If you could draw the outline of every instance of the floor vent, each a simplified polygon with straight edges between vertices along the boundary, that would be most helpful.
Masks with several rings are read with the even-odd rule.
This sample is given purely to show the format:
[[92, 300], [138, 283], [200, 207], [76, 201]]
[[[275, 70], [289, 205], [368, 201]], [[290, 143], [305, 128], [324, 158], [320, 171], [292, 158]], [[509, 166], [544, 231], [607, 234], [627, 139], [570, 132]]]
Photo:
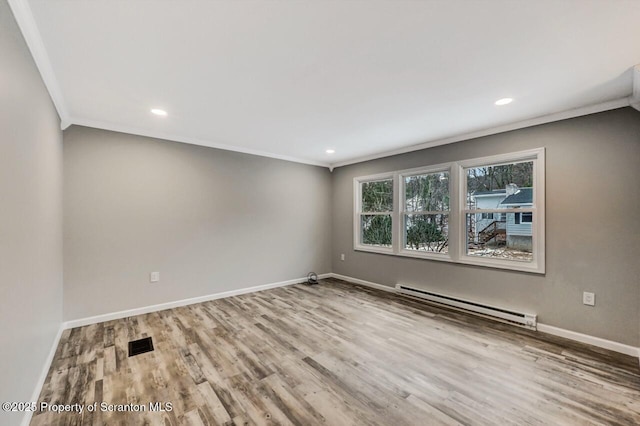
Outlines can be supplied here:
[[151, 337], [147, 337], [139, 340], [131, 341], [128, 343], [129, 357], [130, 357], [144, 353], [153, 351], [154, 349], [152, 339]]
[[479, 303], [444, 295], [425, 291], [417, 288], [399, 284], [396, 284], [396, 288], [400, 293], [424, 299], [437, 304], [443, 305], [504, 322], [512, 323], [526, 328], [536, 330], [537, 324], [537, 316], [534, 314], [523, 313], [501, 308], [486, 305]]

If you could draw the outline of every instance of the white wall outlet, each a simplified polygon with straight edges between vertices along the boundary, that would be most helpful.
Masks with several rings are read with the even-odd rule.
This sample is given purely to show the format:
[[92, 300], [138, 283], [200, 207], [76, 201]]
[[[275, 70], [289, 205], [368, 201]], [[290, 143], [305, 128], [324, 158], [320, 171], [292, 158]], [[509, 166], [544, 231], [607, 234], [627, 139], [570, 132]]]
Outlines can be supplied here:
[[583, 292], [583, 304], [585, 305], [594, 306], [595, 304], [595, 294], [590, 292]]
[[158, 282], [160, 279], [160, 273], [158, 272], [151, 272], [150, 275], [150, 282], [155, 283], [153, 282]]
[[344, 261], [345, 259], [345, 254], [341, 254], [340, 257], [341, 261]]

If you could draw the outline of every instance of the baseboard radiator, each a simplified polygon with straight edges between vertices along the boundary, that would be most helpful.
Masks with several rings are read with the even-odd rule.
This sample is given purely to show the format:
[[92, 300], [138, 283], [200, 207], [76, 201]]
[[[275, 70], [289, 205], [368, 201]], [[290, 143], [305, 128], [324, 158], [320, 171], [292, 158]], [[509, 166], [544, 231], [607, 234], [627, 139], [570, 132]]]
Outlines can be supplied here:
[[490, 306], [475, 302], [435, 293], [402, 284], [396, 284], [396, 290], [400, 293], [419, 298], [424, 299], [430, 302], [442, 305], [503, 322], [509, 323], [530, 329], [537, 330], [537, 315], [533, 314], [517, 312], [507, 309]]

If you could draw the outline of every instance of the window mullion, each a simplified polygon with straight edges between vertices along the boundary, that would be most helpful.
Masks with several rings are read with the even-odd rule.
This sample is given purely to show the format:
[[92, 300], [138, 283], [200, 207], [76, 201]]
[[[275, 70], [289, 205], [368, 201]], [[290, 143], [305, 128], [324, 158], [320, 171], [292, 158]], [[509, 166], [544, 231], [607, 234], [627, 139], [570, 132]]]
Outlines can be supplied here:
[[451, 164], [450, 171], [450, 181], [449, 192], [450, 196], [449, 231], [449, 255], [453, 261], [457, 261], [460, 256], [459, 254], [460, 248], [459, 240], [460, 218], [459, 210], [460, 206], [459, 200], [460, 194], [459, 188], [460, 176], [460, 166], [455, 162]]
[[405, 206], [405, 194], [403, 178], [396, 172], [393, 177], [394, 181], [394, 188], [395, 192], [394, 197], [394, 207], [392, 219], [392, 247], [394, 254], [398, 254], [403, 243], [402, 241], [404, 233], [402, 228], [404, 221], [404, 217], [400, 215], [401, 206]]

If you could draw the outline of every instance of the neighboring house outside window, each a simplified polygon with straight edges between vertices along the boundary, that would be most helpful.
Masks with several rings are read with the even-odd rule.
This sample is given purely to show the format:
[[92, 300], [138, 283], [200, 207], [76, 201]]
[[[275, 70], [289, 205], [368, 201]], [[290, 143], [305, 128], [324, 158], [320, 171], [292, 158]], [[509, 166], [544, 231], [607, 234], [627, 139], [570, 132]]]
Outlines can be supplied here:
[[[507, 214], [506, 229], [506, 243], [507, 247], [517, 248], [521, 250], [532, 251], [532, 212], [515, 213]], [[506, 208], [528, 208], [532, 207], [533, 192], [533, 188], [519, 188], [516, 193], [506, 197], [500, 204]]]
[[[506, 189], [497, 189], [499, 190], [477, 192], [473, 194], [473, 200], [477, 209], [495, 209], [500, 208], [500, 203], [506, 196]], [[476, 215], [475, 220], [474, 233], [476, 241], [479, 237], [479, 234], [488, 227], [492, 225], [496, 221], [500, 221], [501, 213], [481, 213]]]

